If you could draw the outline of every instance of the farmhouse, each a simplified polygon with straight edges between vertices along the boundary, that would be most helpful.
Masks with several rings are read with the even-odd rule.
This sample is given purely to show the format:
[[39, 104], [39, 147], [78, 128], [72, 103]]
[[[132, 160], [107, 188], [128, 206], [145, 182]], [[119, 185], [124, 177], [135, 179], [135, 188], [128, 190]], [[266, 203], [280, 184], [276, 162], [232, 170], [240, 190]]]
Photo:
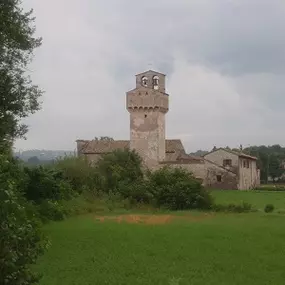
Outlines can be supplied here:
[[161, 73], [150, 70], [136, 75], [136, 87], [126, 93], [126, 107], [130, 115], [130, 140], [77, 140], [77, 152], [79, 156], [84, 156], [91, 162], [96, 162], [103, 154], [111, 152], [116, 149], [122, 149], [127, 148], [134, 149], [139, 153], [143, 160], [144, 165], [153, 171], [165, 165], [172, 167], [181, 167], [190, 171], [208, 187], [223, 189], [250, 189], [255, 187], [259, 182], [259, 173], [256, 166], [256, 158], [240, 153], [235, 153], [222, 149], [211, 152], [202, 157], [187, 155], [180, 139], [165, 139], [165, 116], [169, 109], [169, 94], [166, 93], [165, 84], [165, 75]]
[[260, 184], [260, 172], [257, 166], [257, 158], [240, 152], [236, 152], [226, 149], [220, 148], [204, 155], [204, 158], [213, 162], [219, 165], [221, 165], [228, 170], [234, 172], [237, 176], [237, 189], [252, 189]]

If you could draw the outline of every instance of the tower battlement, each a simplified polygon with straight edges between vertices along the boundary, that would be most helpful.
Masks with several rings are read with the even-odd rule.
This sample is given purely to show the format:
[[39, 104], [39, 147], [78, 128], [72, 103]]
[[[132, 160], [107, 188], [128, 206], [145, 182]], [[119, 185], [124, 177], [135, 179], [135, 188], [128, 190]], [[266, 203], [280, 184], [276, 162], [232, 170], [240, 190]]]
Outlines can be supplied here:
[[138, 90], [134, 90], [129, 92], [127, 92], [127, 109], [129, 112], [135, 110], [149, 109], [158, 110], [164, 113], [168, 112], [169, 98], [168, 94], [161, 93], [159, 92], [155, 92], [142, 90]]

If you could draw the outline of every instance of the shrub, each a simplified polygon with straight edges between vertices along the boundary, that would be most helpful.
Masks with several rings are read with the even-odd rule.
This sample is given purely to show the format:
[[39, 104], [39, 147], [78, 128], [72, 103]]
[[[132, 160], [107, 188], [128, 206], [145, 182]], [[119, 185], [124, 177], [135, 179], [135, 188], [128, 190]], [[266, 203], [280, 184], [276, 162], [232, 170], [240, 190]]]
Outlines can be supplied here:
[[285, 186], [283, 185], [263, 185], [265, 186], [260, 186], [255, 189], [255, 190], [260, 191], [276, 191], [280, 192], [281, 191], [285, 191]]
[[198, 209], [209, 209], [211, 206], [213, 201], [211, 196], [209, 192], [202, 186], [201, 182], [192, 176], [192, 174], [181, 168], [172, 169], [168, 167], [163, 168], [153, 172], [148, 175], [148, 185], [147, 189], [152, 195], [155, 202], [158, 207], [165, 207], [171, 210]]
[[72, 189], [69, 183], [64, 180], [62, 172], [55, 169], [39, 166], [40, 167], [29, 168], [25, 167], [25, 173], [27, 174], [26, 183], [24, 189], [25, 197], [29, 200], [33, 201], [38, 204], [42, 203], [45, 200], [50, 200], [54, 201], [63, 199], [67, 199], [71, 198], [74, 194]]
[[107, 193], [110, 191], [118, 191], [123, 188], [119, 185], [133, 184], [132, 183], [143, 178], [143, 172], [141, 166], [142, 161], [139, 155], [133, 150], [126, 149], [124, 150], [116, 150], [111, 153], [104, 155], [98, 162], [96, 168], [97, 172], [101, 179], [97, 180], [98, 183], [97, 188]]
[[58, 201], [44, 200], [36, 207], [38, 211], [40, 217], [42, 221], [42, 222], [55, 221], [63, 220], [65, 217], [65, 213], [61, 203], [57, 202]]
[[[38, 256], [42, 254], [47, 246], [47, 242], [44, 238], [40, 231], [40, 223], [33, 216], [31, 212], [32, 207], [27, 206], [27, 202], [21, 194], [19, 188], [22, 176], [20, 166], [11, 159], [1, 156], [0, 157], [0, 243], [0, 266], [1, 270], [0, 279], [0, 284], [11, 285], [27, 285], [36, 283], [39, 279], [39, 276], [31, 270], [30, 265], [35, 263]], [[29, 208], [29, 212], [25, 209]], [[18, 172], [19, 176], [16, 175]]]
[[152, 193], [151, 189], [151, 185], [148, 180], [141, 179], [130, 183], [120, 183], [117, 190], [124, 199], [128, 199], [131, 204], [143, 203], [148, 204], [152, 203], [154, 199], [153, 193]]
[[94, 198], [90, 199], [86, 197], [85, 198], [85, 193], [82, 194], [70, 200], [66, 201], [61, 201], [62, 212], [64, 213], [64, 216], [72, 216], [90, 213], [93, 212], [98, 212], [105, 211], [106, 209], [104, 203], [102, 206], [102, 202], [98, 199], [95, 200]]
[[65, 158], [57, 160], [55, 164], [55, 168], [59, 170], [63, 173], [63, 177], [70, 182], [74, 190], [79, 193], [83, 193], [84, 189], [93, 190], [100, 184], [98, 180], [100, 178], [95, 168], [91, 166], [89, 162], [85, 158], [81, 157], [65, 157]]
[[264, 212], [269, 213], [273, 212], [275, 207], [274, 206], [273, 204], [267, 204], [264, 209]]
[[249, 212], [253, 211], [253, 208], [251, 204], [244, 202], [241, 204], [232, 204], [234, 203], [226, 204], [214, 204], [211, 209], [217, 212], [225, 212], [240, 213]]

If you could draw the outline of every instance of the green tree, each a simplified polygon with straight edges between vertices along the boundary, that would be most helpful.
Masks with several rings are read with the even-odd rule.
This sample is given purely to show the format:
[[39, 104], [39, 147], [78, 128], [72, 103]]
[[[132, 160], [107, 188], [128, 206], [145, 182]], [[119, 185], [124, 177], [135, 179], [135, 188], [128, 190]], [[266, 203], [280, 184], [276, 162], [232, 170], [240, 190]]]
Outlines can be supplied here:
[[152, 172], [148, 174], [148, 183], [147, 187], [143, 186], [150, 191], [155, 202], [157, 206], [161, 207], [162, 206], [172, 210], [199, 209], [209, 209], [213, 205], [213, 201], [212, 197], [208, 191], [202, 186], [201, 182], [197, 179], [189, 172], [182, 168], [176, 168], [164, 167], [160, 169]]
[[10, 151], [14, 139], [25, 136], [27, 130], [27, 126], [21, 123], [21, 119], [40, 109], [39, 98], [43, 92], [37, 86], [33, 85], [30, 77], [27, 72], [27, 66], [31, 61], [33, 57], [33, 50], [41, 45], [41, 38], [34, 37], [35, 29], [34, 24], [34, 19], [32, 16], [32, 10], [25, 13], [21, 7], [22, 0], [6, 0], [0, 2], [0, 153]]
[[277, 144], [270, 146], [260, 145], [262, 146], [252, 146], [248, 148], [244, 149], [244, 152], [253, 156], [255, 156], [258, 158], [257, 165], [259, 167], [261, 180], [263, 182], [267, 182], [269, 176], [274, 180], [275, 180], [280, 177], [284, 173], [284, 169], [282, 168], [282, 164], [284, 164], [285, 158], [285, 148], [284, 148]]
[[284, 169], [281, 167], [281, 163], [282, 163], [279, 155], [278, 154], [274, 154], [270, 156], [269, 165], [269, 176], [274, 180], [272, 181], [276, 181], [276, 179], [280, 178], [283, 173], [284, 173]]
[[[34, 210], [27, 202], [21, 194], [19, 190], [22, 185], [22, 171], [17, 163], [9, 158], [0, 155], [0, 285], [28, 285], [36, 283], [40, 277], [31, 270], [30, 265], [35, 263], [37, 257], [43, 253], [47, 244], [40, 231], [40, 225], [33, 216]], [[29, 210], [30, 206], [33, 209]]]
[[122, 150], [118, 149], [108, 154], [105, 154], [98, 162], [96, 166], [96, 170], [101, 178], [98, 182], [102, 185], [99, 185], [100, 189], [106, 192], [111, 191], [116, 191], [124, 184], [128, 184], [143, 178], [142, 164], [142, 160], [140, 156], [133, 150], [126, 149]]

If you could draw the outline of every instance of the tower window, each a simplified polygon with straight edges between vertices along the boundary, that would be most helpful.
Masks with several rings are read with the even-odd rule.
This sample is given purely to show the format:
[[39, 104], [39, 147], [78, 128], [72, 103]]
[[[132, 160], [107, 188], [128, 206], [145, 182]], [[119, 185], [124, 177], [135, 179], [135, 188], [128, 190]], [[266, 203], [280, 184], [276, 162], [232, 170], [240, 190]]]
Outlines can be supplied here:
[[147, 118], [147, 114], [145, 114], [144, 117]]
[[143, 76], [141, 80], [141, 82], [142, 86], [146, 87], [147, 85], [147, 81], [148, 81], [147, 77]]
[[153, 83], [152, 81], [153, 85], [153, 88], [157, 90], [159, 87], [159, 78], [156, 74], [154, 77], [153, 75], [153, 81], [152, 79]]

